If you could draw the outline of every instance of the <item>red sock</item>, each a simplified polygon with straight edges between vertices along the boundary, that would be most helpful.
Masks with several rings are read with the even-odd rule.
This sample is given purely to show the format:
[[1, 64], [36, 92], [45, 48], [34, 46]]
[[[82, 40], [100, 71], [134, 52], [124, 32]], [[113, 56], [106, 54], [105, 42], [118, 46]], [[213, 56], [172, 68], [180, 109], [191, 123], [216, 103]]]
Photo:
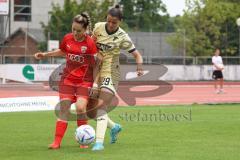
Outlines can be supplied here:
[[77, 125], [79, 128], [79, 126], [87, 124], [88, 120], [84, 119], [80, 119], [82, 120], [77, 120]]
[[56, 143], [60, 145], [63, 137], [68, 125], [68, 123], [64, 121], [59, 121], [59, 119], [56, 123], [55, 138], [54, 143]]

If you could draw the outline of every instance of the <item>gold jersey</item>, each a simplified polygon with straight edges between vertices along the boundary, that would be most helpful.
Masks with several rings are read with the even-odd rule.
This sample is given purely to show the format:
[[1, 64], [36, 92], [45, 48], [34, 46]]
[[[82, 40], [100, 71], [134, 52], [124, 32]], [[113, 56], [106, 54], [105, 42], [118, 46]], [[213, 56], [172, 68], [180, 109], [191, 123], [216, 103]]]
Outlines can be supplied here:
[[99, 54], [101, 54], [103, 58], [102, 64], [100, 72], [100, 77], [109, 77], [116, 80], [119, 80], [120, 76], [119, 58], [120, 54], [120, 50], [125, 50], [129, 52], [130, 53], [134, 51], [135, 47], [127, 33], [122, 29], [119, 27], [117, 31], [111, 34], [107, 32], [106, 27], [106, 22], [98, 22], [100, 23], [96, 23], [93, 31], [93, 35], [96, 39], [96, 44], [99, 50]]

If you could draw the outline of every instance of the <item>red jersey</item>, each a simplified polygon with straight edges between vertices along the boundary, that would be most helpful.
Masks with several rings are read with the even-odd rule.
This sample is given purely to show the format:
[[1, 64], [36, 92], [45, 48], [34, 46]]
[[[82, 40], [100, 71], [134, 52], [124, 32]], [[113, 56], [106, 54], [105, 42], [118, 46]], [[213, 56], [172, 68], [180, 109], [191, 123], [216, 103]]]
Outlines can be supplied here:
[[66, 66], [64, 70], [64, 72], [62, 76], [62, 79], [64, 79], [64, 83], [70, 83], [69, 85], [73, 83], [77, 83], [77, 84], [85, 81], [89, 82], [93, 82], [93, 68], [95, 63], [94, 56], [97, 52], [97, 48], [93, 40], [90, 36], [86, 35], [85, 40], [80, 42], [76, 41], [72, 33], [68, 33], [70, 34], [65, 35], [60, 45], [60, 49], [64, 52], [66, 53]]

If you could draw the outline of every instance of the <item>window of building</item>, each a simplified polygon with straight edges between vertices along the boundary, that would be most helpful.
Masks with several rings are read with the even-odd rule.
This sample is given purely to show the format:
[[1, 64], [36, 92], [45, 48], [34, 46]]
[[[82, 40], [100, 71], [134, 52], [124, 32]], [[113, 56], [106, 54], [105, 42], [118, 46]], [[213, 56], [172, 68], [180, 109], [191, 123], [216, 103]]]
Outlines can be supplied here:
[[31, 0], [14, 0], [14, 21], [31, 21]]

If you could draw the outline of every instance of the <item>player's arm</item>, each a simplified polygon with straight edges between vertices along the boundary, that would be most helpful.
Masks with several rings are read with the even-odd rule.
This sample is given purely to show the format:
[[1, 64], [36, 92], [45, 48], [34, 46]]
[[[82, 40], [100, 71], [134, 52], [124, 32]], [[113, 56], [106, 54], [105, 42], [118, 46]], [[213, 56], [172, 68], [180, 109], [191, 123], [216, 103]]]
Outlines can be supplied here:
[[42, 59], [46, 57], [54, 57], [65, 56], [65, 52], [64, 52], [60, 49], [55, 49], [57, 50], [46, 52], [38, 52], [34, 54], [36, 55], [34, 55], [36, 59]]
[[213, 65], [216, 69], [217, 67], [217, 70], [221, 70], [214, 62]]
[[54, 51], [44, 52], [38, 52], [34, 54], [36, 55], [34, 55], [36, 59], [42, 59], [46, 57], [56, 57], [65, 56], [66, 54], [65, 55], [66, 51], [66, 45], [68, 38], [68, 37], [66, 34], [61, 42], [61, 45], [60, 43], [59, 49], [53, 50]]
[[139, 76], [143, 75], [143, 67], [142, 69], [143, 60], [142, 56], [139, 51], [135, 48], [135, 46], [132, 41], [130, 37], [129, 38], [128, 34], [126, 34], [123, 39], [124, 42], [128, 42], [125, 44], [128, 44], [128, 46], [126, 46], [125, 50], [126, 50], [131, 54], [132, 54], [135, 59], [137, 66], [137, 75]]
[[138, 50], [134, 50], [134, 51], [130, 53], [134, 56], [137, 66], [137, 72], [138, 76], [144, 75], [143, 74], [143, 70], [142, 66], [143, 62], [143, 59], [141, 55]]
[[100, 68], [102, 61], [102, 56], [98, 51], [96, 44], [96, 35], [95, 37], [96, 33], [95, 34], [96, 30], [96, 24], [95, 27], [92, 33], [93, 33], [91, 37], [92, 41], [93, 39], [91, 46], [91, 54], [95, 55], [94, 56], [95, 61], [93, 69], [93, 74], [94, 80], [93, 87], [96, 86], [94, 87], [98, 87], [97, 84], [98, 84], [99, 76], [100, 76], [99, 74]]
[[102, 62], [102, 58], [101, 54], [98, 53], [96, 57], [96, 61], [95, 66], [93, 70], [94, 82], [95, 87], [98, 83], [100, 75], [100, 70]]
[[94, 69], [93, 67], [93, 73], [94, 81], [93, 86], [90, 92], [91, 99], [92, 98], [97, 98], [98, 96], [99, 91], [98, 86], [98, 84], [100, 76], [100, 70], [102, 62], [102, 56], [98, 53], [96, 57]]
[[221, 70], [221, 68], [217, 67], [219, 66], [214, 63], [212, 64], [219, 70]]

